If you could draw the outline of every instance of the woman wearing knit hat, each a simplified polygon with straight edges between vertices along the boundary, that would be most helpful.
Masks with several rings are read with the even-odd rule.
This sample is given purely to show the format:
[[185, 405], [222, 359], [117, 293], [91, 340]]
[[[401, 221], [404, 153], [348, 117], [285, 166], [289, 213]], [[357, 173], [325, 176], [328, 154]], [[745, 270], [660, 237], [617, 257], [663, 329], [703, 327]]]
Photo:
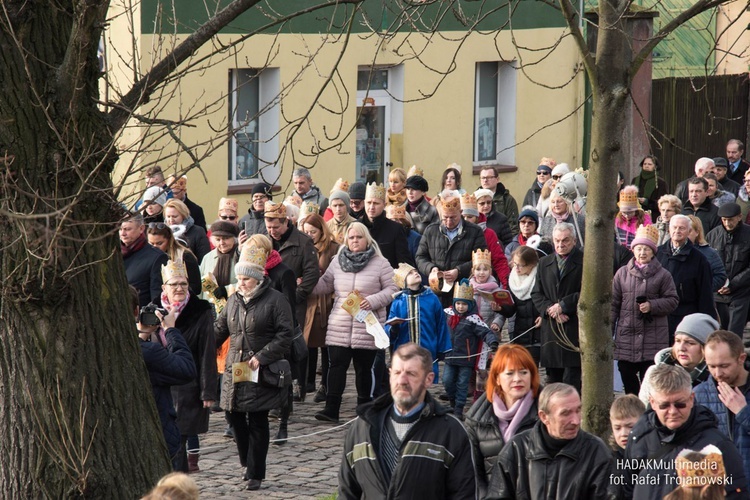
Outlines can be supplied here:
[[288, 387], [272, 387], [266, 384], [251, 381], [233, 380], [233, 364], [242, 365], [247, 364], [251, 370], [263, 370], [273, 363], [282, 360], [290, 348], [293, 336], [293, 311], [286, 296], [270, 287], [270, 280], [264, 278], [264, 269], [268, 255], [265, 250], [248, 243], [243, 246], [241, 256], [234, 269], [239, 289], [231, 296], [215, 323], [217, 346], [229, 338], [229, 344], [221, 396], [221, 407], [229, 413], [229, 418], [233, 426], [240, 462], [246, 469], [244, 478], [247, 482], [247, 490], [259, 490], [265, 477], [270, 434], [268, 411], [281, 406], [287, 395]]
[[147, 224], [151, 222], [163, 222], [163, 207], [167, 200], [167, 194], [163, 187], [157, 186], [152, 186], [146, 190], [143, 196], [143, 202], [142, 209], [144, 216], [144, 223]]
[[[709, 374], [704, 357], [704, 346], [709, 335], [720, 328], [719, 323], [712, 317], [703, 313], [694, 313], [685, 316], [676, 329], [675, 340], [673, 345], [660, 351], [655, 355], [654, 360], [656, 366], [663, 363], [682, 366], [691, 376], [693, 387], [708, 379]], [[639, 397], [648, 408], [651, 391], [650, 377], [653, 366], [647, 370], [644, 378], [641, 382]]]
[[626, 394], [637, 394], [648, 367], [653, 364], [653, 357], [658, 351], [669, 347], [668, 315], [677, 307], [679, 300], [674, 283], [670, 274], [654, 257], [657, 250], [658, 229], [653, 226], [640, 226], [632, 243], [634, 256], [627, 265], [619, 269], [614, 277], [612, 287], [613, 291], [611, 313], [611, 319], [615, 327], [615, 344], [614, 357], [617, 361]]
[[652, 222], [650, 215], [642, 209], [638, 201], [638, 187], [631, 185], [625, 187], [620, 191], [618, 204], [619, 210], [615, 220], [615, 225], [619, 243], [631, 250], [631, 243], [639, 226], [649, 226]]

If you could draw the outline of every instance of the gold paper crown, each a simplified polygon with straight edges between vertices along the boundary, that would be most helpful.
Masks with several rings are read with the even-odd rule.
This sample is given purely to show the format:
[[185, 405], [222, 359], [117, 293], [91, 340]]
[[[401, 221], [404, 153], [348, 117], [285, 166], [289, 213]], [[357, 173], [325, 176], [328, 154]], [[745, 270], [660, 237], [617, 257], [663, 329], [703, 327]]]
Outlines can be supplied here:
[[161, 270], [162, 282], [166, 284], [173, 278], [187, 278], [187, 271], [184, 262], [180, 260], [175, 261], [169, 260], [166, 265], [162, 265]]
[[398, 268], [394, 272], [393, 280], [396, 286], [402, 289], [406, 288], [406, 279], [409, 274], [414, 271], [418, 271], [413, 267], [405, 263], [400, 263]]
[[301, 219], [306, 217], [312, 214], [318, 214], [320, 209], [319, 205], [309, 201], [304, 201], [300, 207], [300, 211], [299, 218]]
[[168, 186], [177, 188], [180, 190], [186, 190], [187, 184], [187, 176], [184, 175], [177, 178], [174, 176], [169, 177], [167, 182]]
[[409, 169], [407, 173], [407, 178], [416, 175], [420, 175], [418, 176], [424, 177], [424, 171], [422, 168], [415, 166], [417, 165], [412, 165]]
[[301, 206], [303, 202], [302, 198], [295, 194], [292, 194], [286, 198], [285, 202], [292, 204], [298, 207], [302, 207]]
[[349, 182], [340, 178], [335, 182], [335, 183], [332, 189], [331, 188], [331, 193], [336, 190], [340, 190], [348, 193], [348, 190], [350, 186]]
[[539, 165], [545, 165], [553, 169], [556, 165], [556, 161], [552, 158], [544, 157], [542, 157], [540, 161]]
[[454, 162], [448, 165], [447, 164], [446, 170], [450, 168], [452, 168], [456, 170], [460, 173], [462, 173], [462, 166]]
[[490, 269], [492, 269], [491, 252], [488, 250], [475, 250], [472, 254], [472, 267], [475, 268], [482, 264], [486, 265]]
[[395, 205], [391, 204], [386, 206], [386, 217], [392, 220], [402, 220], [407, 219], [406, 209], [404, 205]]
[[654, 225], [645, 226], [642, 225], [637, 228], [635, 238], [646, 238], [650, 240], [655, 244], [658, 244], [659, 234], [658, 228]]
[[474, 292], [473, 288], [468, 280], [464, 278], [456, 285], [454, 293], [454, 300], [474, 301]]
[[287, 217], [286, 208], [283, 203], [275, 203], [271, 201], [266, 201], [264, 207], [264, 218], [281, 218], [286, 219]]
[[449, 197], [441, 200], [441, 210], [444, 214], [453, 215], [461, 213], [461, 203], [459, 197]]
[[478, 206], [476, 197], [468, 192], [461, 196], [460, 203], [462, 210], [472, 209], [478, 211]]
[[386, 200], [386, 191], [385, 187], [381, 184], [379, 185], [373, 182], [373, 183], [368, 184], [366, 188], [365, 199], [379, 199]]
[[619, 193], [619, 198], [618, 207], [622, 210], [631, 210], [642, 209], [638, 200], [638, 188], [635, 186], [627, 186]]
[[269, 254], [262, 248], [248, 243], [248, 244], [243, 245], [238, 264], [248, 265], [260, 270], [261, 274], [263, 271]]
[[238, 201], [235, 199], [221, 197], [219, 204], [219, 211], [225, 210], [229, 210], [235, 212], [235, 215], [238, 211]]
[[677, 474], [679, 484], [684, 487], [703, 487], [717, 482], [717, 478], [723, 478], [726, 473], [722, 453], [719, 448], [714, 445], [708, 445], [700, 451], [684, 450], [680, 452], [675, 461], [675, 470]]

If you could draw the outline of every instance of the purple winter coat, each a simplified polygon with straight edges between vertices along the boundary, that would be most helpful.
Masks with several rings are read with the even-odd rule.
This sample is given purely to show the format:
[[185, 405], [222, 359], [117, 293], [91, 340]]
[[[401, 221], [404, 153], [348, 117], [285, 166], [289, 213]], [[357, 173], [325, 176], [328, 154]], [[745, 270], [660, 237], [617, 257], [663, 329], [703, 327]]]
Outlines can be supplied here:
[[[663, 268], [655, 257], [645, 268], [638, 268], [633, 257], [626, 265], [618, 270], [613, 280], [613, 292], [611, 312], [611, 319], [616, 326], [614, 359], [632, 362], [651, 361], [658, 351], [669, 346], [668, 315], [677, 308], [679, 300], [673, 280], [669, 272]], [[646, 296], [651, 305], [651, 322], [644, 321], [636, 301], [637, 296]]]

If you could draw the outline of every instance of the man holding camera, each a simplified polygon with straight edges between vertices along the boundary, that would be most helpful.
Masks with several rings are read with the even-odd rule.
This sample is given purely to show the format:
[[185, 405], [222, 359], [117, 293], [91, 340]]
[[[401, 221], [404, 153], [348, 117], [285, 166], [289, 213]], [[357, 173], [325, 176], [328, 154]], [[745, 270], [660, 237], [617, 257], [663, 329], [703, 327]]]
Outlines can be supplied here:
[[190, 350], [180, 331], [175, 328], [175, 312], [158, 309], [152, 304], [139, 310], [138, 293], [131, 285], [131, 303], [136, 319], [141, 350], [149, 375], [163, 433], [174, 469], [178, 466], [177, 460], [180, 447], [180, 432], [176, 422], [176, 416], [170, 386], [185, 384], [195, 379], [197, 375], [196, 367]]

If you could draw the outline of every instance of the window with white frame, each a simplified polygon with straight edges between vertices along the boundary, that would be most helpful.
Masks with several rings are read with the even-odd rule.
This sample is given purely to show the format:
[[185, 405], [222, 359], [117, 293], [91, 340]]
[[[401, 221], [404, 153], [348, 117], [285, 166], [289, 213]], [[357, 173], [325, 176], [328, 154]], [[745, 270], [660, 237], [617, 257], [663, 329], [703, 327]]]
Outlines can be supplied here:
[[229, 185], [236, 185], [264, 181], [272, 183], [279, 175], [276, 159], [279, 151], [278, 141], [280, 76], [278, 68], [267, 68], [260, 70], [249, 68], [230, 69], [229, 78], [229, 123], [230, 129], [228, 179]]
[[474, 164], [479, 165], [491, 164], [506, 165], [515, 165], [516, 119], [516, 71], [512, 62], [478, 62], [476, 66], [474, 142]]

